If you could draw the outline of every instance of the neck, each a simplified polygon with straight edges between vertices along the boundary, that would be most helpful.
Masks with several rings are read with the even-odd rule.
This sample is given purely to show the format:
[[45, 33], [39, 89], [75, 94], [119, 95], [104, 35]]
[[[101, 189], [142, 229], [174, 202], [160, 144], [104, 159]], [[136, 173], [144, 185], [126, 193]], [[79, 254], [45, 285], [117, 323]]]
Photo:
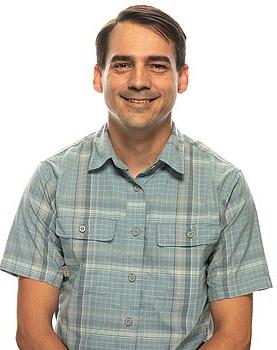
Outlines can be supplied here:
[[166, 144], [171, 132], [172, 124], [171, 116], [160, 125], [152, 128], [148, 126], [144, 128], [124, 127], [115, 123], [112, 118], [108, 118], [108, 131], [111, 142], [117, 157], [134, 173], [144, 169], [156, 162], [158, 156]]

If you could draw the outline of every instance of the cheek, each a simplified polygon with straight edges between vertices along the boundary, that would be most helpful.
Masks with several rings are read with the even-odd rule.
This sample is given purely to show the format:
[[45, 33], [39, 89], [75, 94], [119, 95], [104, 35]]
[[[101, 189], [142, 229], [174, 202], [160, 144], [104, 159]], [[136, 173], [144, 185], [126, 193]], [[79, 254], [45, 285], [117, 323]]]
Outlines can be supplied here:
[[108, 74], [105, 80], [106, 84], [106, 85], [110, 86], [113, 90], [117, 89], [117, 90], [123, 87], [124, 86], [126, 86], [128, 79], [128, 74], [115, 74], [109, 73], [111, 74]]
[[172, 87], [170, 88], [165, 91], [164, 92], [165, 99], [168, 104], [174, 103], [175, 100], [177, 95], [177, 91], [176, 91], [175, 87]]
[[152, 86], [163, 95], [166, 99], [170, 99], [177, 95], [178, 89], [178, 81], [172, 77], [167, 76], [154, 83], [156, 84]]
[[104, 92], [104, 99], [106, 104], [109, 109], [114, 111], [119, 109], [122, 108], [123, 102], [120, 96], [119, 95], [122, 90], [119, 89], [118, 85], [115, 86], [111, 84], [107, 84], [105, 87]]
[[115, 87], [111, 84], [109, 83], [105, 85], [104, 93], [106, 101], [107, 100], [114, 100], [116, 93]]
[[119, 96], [120, 92], [124, 90], [123, 85], [121, 80], [121, 82], [117, 80], [118, 81], [110, 80], [105, 84], [105, 89], [104, 89], [106, 96], [110, 99], [114, 99]]

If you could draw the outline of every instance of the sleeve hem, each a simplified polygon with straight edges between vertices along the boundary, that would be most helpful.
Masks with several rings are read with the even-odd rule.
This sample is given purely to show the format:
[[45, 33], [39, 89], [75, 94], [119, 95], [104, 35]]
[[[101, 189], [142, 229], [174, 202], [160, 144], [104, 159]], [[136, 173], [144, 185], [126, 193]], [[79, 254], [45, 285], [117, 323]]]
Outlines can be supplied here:
[[60, 277], [59, 274], [53, 275], [55, 274], [46, 274], [45, 271], [39, 271], [33, 272], [35, 271], [25, 269], [15, 265], [9, 263], [4, 261], [2, 261], [0, 266], [0, 270], [1, 270], [13, 276], [17, 277], [21, 276], [40, 281], [45, 282], [54, 286], [60, 289], [63, 281]]
[[268, 280], [263, 283], [262, 283], [248, 287], [243, 288], [232, 291], [223, 288], [216, 290], [208, 290], [208, 301], [213, 301], [223, 299], [236, 297], [249, 294], [254, 292], [263, 290], [268, 289], [273, 287], [272, 283], [271, 282], [269, 278]]

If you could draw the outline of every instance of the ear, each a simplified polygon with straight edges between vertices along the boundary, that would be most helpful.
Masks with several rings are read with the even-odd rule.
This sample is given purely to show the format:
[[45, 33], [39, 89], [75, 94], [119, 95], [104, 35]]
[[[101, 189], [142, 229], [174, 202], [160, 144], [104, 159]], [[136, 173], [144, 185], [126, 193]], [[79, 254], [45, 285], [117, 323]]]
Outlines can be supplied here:
[[188, 68], [189, 68], [187, 64], [184, 64], [184, 65], [179, 73], [178, 88], [178, 93], [184, 93], [182, 92], [186, 91], [188, 84]]
[[94, 67], [94, 73], [93, 84], [94, 88], [97, 92], [101, 93], [103, 92], [102, 81], [102, 71], [98, 64], [97, 63]]

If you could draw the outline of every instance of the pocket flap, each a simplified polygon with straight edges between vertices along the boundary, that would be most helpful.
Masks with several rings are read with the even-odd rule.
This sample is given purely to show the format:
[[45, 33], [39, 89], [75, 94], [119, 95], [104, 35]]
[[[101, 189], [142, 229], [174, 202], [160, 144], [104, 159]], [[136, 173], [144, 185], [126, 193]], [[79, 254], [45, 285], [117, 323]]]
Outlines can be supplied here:
[[59, 237], [71, 239], [91, 240], [102, 241], [109, 241], [114, 238], [115, 230], [116, 220], [112, 219], [100, 218], [90, 218], [88, 222], [85, 222], [84, 220], [76, 218], [68, 218], [65, 217], [57, 219], [56, 224], [56, 233]]
[[178, 224], [170, 223], [157, 223], [157, 240], [158, 246], [189, 246], [187, 247], [193, 246], [209, 244], [215, 243], [219, 237], [220, 232], [220, 228], [218, 223], [212, 223], [207, 223]]

